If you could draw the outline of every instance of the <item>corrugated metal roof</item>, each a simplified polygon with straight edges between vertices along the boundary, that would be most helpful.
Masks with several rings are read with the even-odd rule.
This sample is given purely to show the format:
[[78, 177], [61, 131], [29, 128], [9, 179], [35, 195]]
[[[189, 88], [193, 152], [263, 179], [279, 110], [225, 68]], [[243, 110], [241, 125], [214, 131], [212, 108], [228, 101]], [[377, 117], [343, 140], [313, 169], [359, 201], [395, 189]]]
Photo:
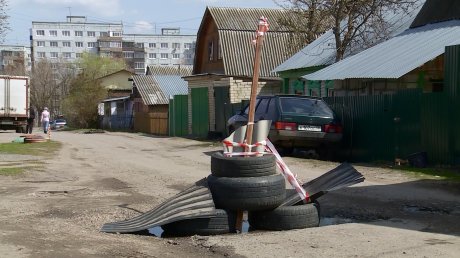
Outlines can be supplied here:
[[[294, 55], [273, 70], [273, 72], [279, 72], [296, 69], [321, 66], [333, 64], [335, 62], [336, 54], [336, 46], [335, 37], [332, 30], [328, 30], [328, 31]], [[390, 25], [389, 30], [390, 31], [389, 36], [391, 37], [399, 34], [409, 28], [410, 25], [416, 16], [421, 7], [421, 4], [408, 13], [402, 11], [399, 13], [388, 13], [386, 20]], [[358, 44], [354, 47], [351, 47], [351, 50], [345, 53], [345, 58], [360, 52], [365, 49], [363, 45]], [[342, 26], [346, 26], [346, 24], [342, 22]]]
[[399, 78], [427, 62], [443, 54], [446, 46], [460, 44], [460, 20], [455, 20], [425, 26], [407, 30], [401, 34], [373, 47], [314, 73], [302, 77], [309, 80], [341, 80], [349, 78]]
[[[242, 76], [252, 77], [254, 64], [255, 46], [251, 43], [255, 35], [255, 31], [239, 31], [219, 30], [219, 37], [221, 40], [221, 44], [223, 56], [225, 75]], [[267, 32], [262, 46], [260, 70], [259, 77], [278, 77], [276, 73], [272, 72], [273, 68], [280, 64], [296, 51], [291, 43], [293, 36], [287, 32]]]
[[180, 75], [134, 75], [133, 80], [142, 98], [145, 105], [150, 105], [169, 104], [169, 96], [188, 94], [188, 87], [187, 82], [182, 79]]
[[173, 75], [188, 76], [192, 74], [193, 66], [191, 65], [149, 65], [147, 69], [147, 75]]
[[415, 19], [411, 26], [413, 28], [426, 25], [427, 24], [434, 23], [451, 20], [460, 19], [460, 1], [456, 0], [427, 0], [427, 1]]
[[212, 16], [217, 26], [218, 30], [248, 31], [255, 32], [257, 28], [257, 22], [261, 16], [268, 17], [268, 21], [270, 25], [270, 31], [275, 32], [286, 31], [290, 30], [285, 26], [281, 25], [278, 21], [286, 16], [287, 11], [283, 9], [254, 8], [242, 8], [220, 7], [209, 7], [207, 8]]
[[126, 100], [130, 98], [129, 96], [125, 96], [125, 97], [112, 98], [103, 100], [102, 102], [108, 102], [120, 100]]

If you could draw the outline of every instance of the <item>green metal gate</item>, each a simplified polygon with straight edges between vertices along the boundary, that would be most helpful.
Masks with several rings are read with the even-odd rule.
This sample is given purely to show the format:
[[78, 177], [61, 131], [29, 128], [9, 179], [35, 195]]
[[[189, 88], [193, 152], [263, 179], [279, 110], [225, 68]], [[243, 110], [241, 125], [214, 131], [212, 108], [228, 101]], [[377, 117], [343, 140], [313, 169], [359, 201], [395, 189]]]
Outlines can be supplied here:
[[188, 135], [188, 95], [175, 95], [173, 99], [170, 99], [169, 106], [169, 136], [177, 136], [179, 137]]
[[191, 88], [192, 110], [192, 134], [198, 137], [205, 138], [208, 136], [209, 128], [209, 111], [208, 92], [208, 88]]

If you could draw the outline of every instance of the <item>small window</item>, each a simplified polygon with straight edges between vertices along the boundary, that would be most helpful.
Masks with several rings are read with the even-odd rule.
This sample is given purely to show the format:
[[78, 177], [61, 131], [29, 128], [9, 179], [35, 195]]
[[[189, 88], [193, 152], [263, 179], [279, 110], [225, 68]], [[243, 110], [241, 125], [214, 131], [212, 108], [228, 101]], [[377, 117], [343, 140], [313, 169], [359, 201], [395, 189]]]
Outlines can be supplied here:
[[75, 36], [80, 37], [84, 36], [83, 35], [83, 31], [75, 31]]
[[156, 43], [149, 43], [149, 48], [156, 48]]
[[88, 48], [93, 48], [97, 47], [97, 42], [88, 42], [87, 44]]
[[50, 47], [58, 47], [58, 42], [56, 41], [51, 41], [50, 43]]
[[208, 60], [211, 61], [214, 59], [214, 50], [213, 41], [210, 41], [208, 44]]
[[58, 58], [58, 52], [50, 52], [50, 58]]
[[145, 55], [144, 56], [144, 52], [135, 52], [134, 54], [134, 58], [142, 58], [143, 59]]
[[88, 37], [95, 37], [96, 35], [95, 31], [88, 31], [87, 34]]
[[149, 59], [156, 59], [157, 58], [156, 53], [149, 53]]
[[172, 59], [179, 59], [180, 58], [180, 54], [172, 54]]
[[83, 53], [76, 53], [76, 58], [82, 58], [83, 57]]
[[112, 33], [113, 37], [121, 37], [121, 32], [114, 32]]
[[167, 59], [168, 58], [168, 54], [166, 53], [161, 53], [161, 57], [160, 55], [161, 59]]
[[138, 48], [144, 48], [144, 43], [135, 43], [135, 47]]
[[37, 41], [36, 45], [37, 43], [37, 47], [45, 47], [45, 41]]
[[124, 52], [124, 58], [134, 58], [134, 52]]
[[180, 49], [180, 43], [172, 43], [172, 48], [179, 49]]
[[109, 35], [109, 33], [107, 32], [100, 32], [100, 37], [108, 37]]
[[55, 30], [50, 30], [49, 33], [50, 36], [56, 37], [57, 35], [57, 31]]
[[62, 35], [65, 36], [70, 36], [70, 31], [66, 30], [64, 31], [62, 31]]
[[168, 48], [168, 43], [161, 43], [161, 48]]
[[192, 59], [192, 54], [184, 54], [184, 58], [187, 59]]
[[71, 42], [65, 41], [63, 42], [62, 43], [63, 47], [71, 47]]
[[65, 52], [64, 51], [63, 56], [65, 59], [70, 59], [71, 58], [71, 54], [73, 53], [70, 52]]
[[36, 33], [37, 36], [44, 36], [45, 34], [44, 30], [37, 30]]
[[83, 47], [83, 42], [75, 42], [76, 47]]
[[191, 49], [192, 48], [192, 44], [190, 43], [184, 43], [184, 48], [187, 49]]
[[58, 68], [58, 64], [56, 63], [51, 63], [51, 68], [53, 69], [57, 69]]
[[46, 56], [45, 52], [37, 52], [38, 59], [39, 58], [45, 58]]
[[144, 69], [144, 62], [135, 62], [135, 69]]

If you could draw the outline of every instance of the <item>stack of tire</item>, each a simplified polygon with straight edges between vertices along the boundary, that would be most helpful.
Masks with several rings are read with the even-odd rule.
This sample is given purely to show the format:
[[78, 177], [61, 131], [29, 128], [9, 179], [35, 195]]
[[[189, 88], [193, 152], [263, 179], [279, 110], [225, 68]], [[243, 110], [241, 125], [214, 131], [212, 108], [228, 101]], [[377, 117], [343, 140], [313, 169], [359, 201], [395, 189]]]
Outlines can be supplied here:
[[286, 182], [282, 174], [276, 173], [276, 159], [274, 155], [270, 154], [257, 157], [243, 157], [239, 156], [227, 157], [221, 152], [216, 152], [211, 155], [211, 174], [207, 179], [217, 211], [217, 216], [212, 218], [188, 220], [180, 221], [162, 226], [167, 235], [210, 235], [236, 232], [235, 224], [237, 211], [248, 211], [248, 219], [251, 229], [272, 230], [286, 230], [319, 226], [319, 206], [315, 204], [304, 204], [292, 206], [279, 207], [286, 197]]

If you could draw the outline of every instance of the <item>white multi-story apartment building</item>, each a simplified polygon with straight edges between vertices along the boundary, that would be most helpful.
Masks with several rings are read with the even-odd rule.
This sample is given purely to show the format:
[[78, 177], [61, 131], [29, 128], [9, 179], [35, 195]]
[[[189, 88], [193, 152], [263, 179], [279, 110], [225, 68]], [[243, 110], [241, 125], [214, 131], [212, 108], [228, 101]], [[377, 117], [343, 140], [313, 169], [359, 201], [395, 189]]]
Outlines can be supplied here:
[[73, 61], [81, 57], [84, 52], [94, 53], [103, 56], [124, 57], [128, 65], [138, 73], [144, 73], [146, 67], [151, 64], [171, 65], [186, 64], [193, 64], [196, 35], [180, 35], [180, 30], [177, 28], [165, 28], [160, 35], [123, 34], [123, 23], [88, 23], [85, 16], [67, 16], [67, 22], [40, 22], [36, 21], [32, 22], [31, 36], [32, 58], [33, 62], [37, 61], [42, 58], [46, 58], [51, 61], [56, 60], [62, 60]]
[[0, 74], [24, 75], [29, 73], [31, 70], [31, 48], [29, 47], [13, 45], [0, 45]]

